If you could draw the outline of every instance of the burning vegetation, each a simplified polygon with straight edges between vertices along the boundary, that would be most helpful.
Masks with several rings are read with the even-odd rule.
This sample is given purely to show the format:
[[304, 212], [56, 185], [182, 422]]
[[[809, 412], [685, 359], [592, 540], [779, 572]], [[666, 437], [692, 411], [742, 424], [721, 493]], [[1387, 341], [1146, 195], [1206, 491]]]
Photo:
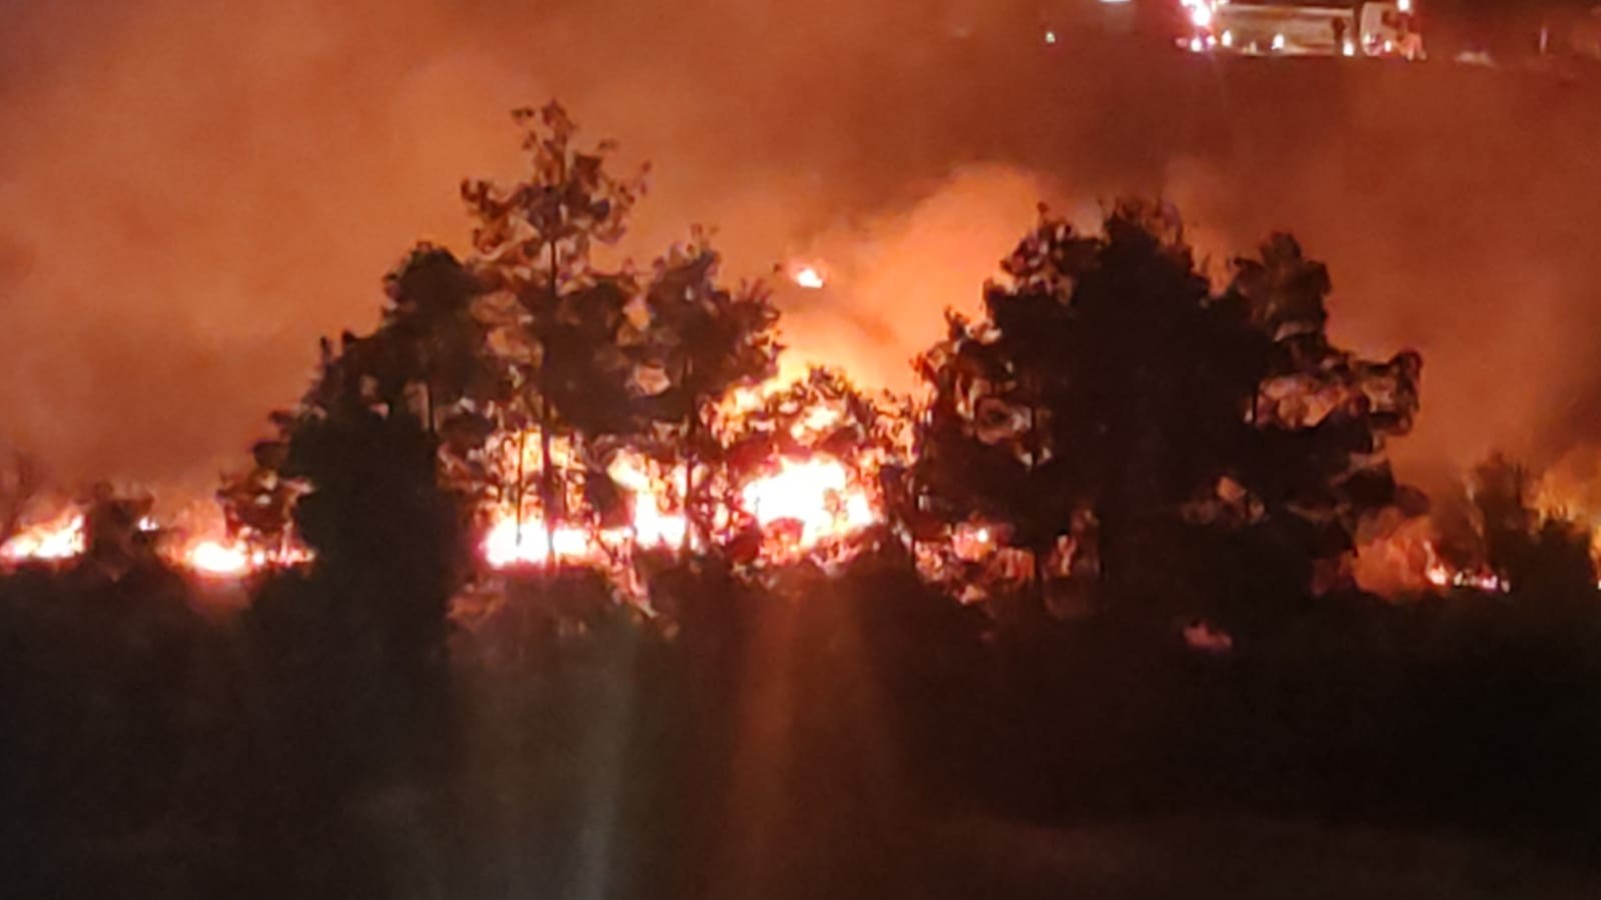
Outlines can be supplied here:
[[[983, 290], [977, 315], [947, 314], [944, 335], [911, 361], [915, 394], [871, 393], [830, 367], [781, 378], [780, 291], [824, 300], [852, 278], [814, 258], [778, 268], [776, 283], [724, 283], [710, 234], [697, 229], [646, 267], [618, 261], [614, 248], [645, 188], [554, 105], [516, 113], [529, 165], [519, 181], [461, 186], [473, 226], [470, 251], [418, 244], [386, 278], [378, 326], [325, 341], [312, 385], [220, 486], [212, 516], [163, 517], [149, 497], [97, 487], [75, 504], [46, 498], [40, 468], [20, 459], [0, 473], [0, 696], [23, 724], [0, 741], [0, 795], [15, 802], [18, 835], [47, 835], [40, 885], [65, 885], [83, 861], [158, 872], [160, 896], [222, 896], [254, 876], [267, 896], [383, 894], [417, 871], [386, 869], [399, 846], [437, 867], [439, 893], [642, 896], [852, 896], [884, 893], [879, 857], [937, 836], [936, 854], [970, 852], [972, 828], [901, 824], [929, 808], [1031, 816], [1220, 812], [1413, 822], [1420, 809], [1448, 824], [1593, 836], [1601, 811], [1583, 787], [1597, 778], [1600, 621], [1579, 465], [1538, 475], [1496, 457], [1432, 500], [1396, 479], [1388, 455], [1419, 418], [1423, 359], [1413, 351], [1373, 360], [1338, 345], [1328, 333], [1331, 275], [1292, 238], [1276, 234], [1217, 273], [1198, 263], [1175, 211], [1146, 202], [1113, 205], [1092, 230], [1042, 212]], [[922, 885], [947, 880], [947, 860], [894, 859]], [[948, 896], [1007, 895], [1009, 883], [990, 876], [953, 884]]]
[[[1021, 597], [1058, 615], [1090, 610], [1106, 596], [1136, 596], [1163, 613], [1193, 614], [1200, 596], [1229, 598], [1271, 590], [1319, 595], [1363, 584], [1391, 593], [1466, 587], [1498, 593], [1512, 582], [1507, 534], [1555, 536], [1560, 527], [1489, 510], [1484, 498], [1510, 495], [1513, 508], [1527, 510], [1533, 485], [1493, 483], [1492, 466], [1478, 472], [1478, 515], [1451, 537], [1419, 493], [1395, 482], [1385, 443], [1408, 432], [1418, 411], [1421, 357], [1409, 351], [1379, 363], [1333, 346], [1326, 333], [1329, 273], [1281, 234], [1235, 262], [1221, 290], [1196, 267], [1175, 212], [1125, 203], [1107, 213], [1104, 233], [1086, 234], [1046, 212], [985, 290], [982, 318], [948, 314], [948, 336], [914, 361], [924, 391], [915, 397], [863, 392], [837, 369], [778, 378], [779, 317], [767, 284], [719, 282], [719, 254], [700, 228], [644, 269], [609, 258], [645, 188], [644, 172], [617, 175], [609, 141], [585, 148], [569, 115], [557, 104], [515, 113], [528, 166], [521, 182], [464, 181], [460, 193], [474, 224], [469, 256], [420, 243], [384, 281], [388, 301], [376, 331], [323, 342], [320, 374], [297, 407], [271, 415], [275, 436], [254, 446], [250, 467], [224, 479], [220, 527], [170, 530], [151, 519], [148, 502], [101, 497], [35, 524], [23, 524], [38, 473], [19, 464], [11, 474], [7, 562], [69, 563], [107, 544], [104, 511], [118, 508], [141, 539], [110, 542], [206, 577], [237, 577], [339, 556], [385, 553], [384, 529], [358, 529], [350, 508], [381, 502], [367, 492], [416, 491], [425, 472], [438, 508], [413, 511], [472, 545], [460, 569], [480, 575], [580, 566], [605, 572], [620, 596], [649, 605], [641, 573], [651, 559], [718, 559], [748, 574], [806, 562], [830, 568], [887, 539], [906, 548], [924, 578], [968, 601]], [[810, 259], [777, 270], [802, 291], [825, 288], [827, 266]]]

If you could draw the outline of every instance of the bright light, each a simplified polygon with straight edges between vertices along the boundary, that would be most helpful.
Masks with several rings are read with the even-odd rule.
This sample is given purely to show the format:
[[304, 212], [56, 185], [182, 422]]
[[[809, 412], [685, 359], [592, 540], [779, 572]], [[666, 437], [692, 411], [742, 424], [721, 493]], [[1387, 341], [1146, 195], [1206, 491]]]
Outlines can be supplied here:
[[46, 524], [31, 527], [11, 538], [0, 550], [0, 556], [13, 561], [57, 561], [70, 559], [80, 555], [85, 551], [86, 543], [83, 518], [81, 514], [73, 513]]
[[1452, 574], [1447, 567], [1437, 562], [1427, 567], [1425, 574], [1426, 579], [1433, 585], [1437, 587], [1446, 587], [1452, 582]]
[[1194, 53], [1200, 53], [1203, 49], [1203, 45], [1201, 39], [1198, 37], [1193, 37], [1189, 43], [1189, 50]]
[[1233, 35], [1231, 30], [1225, 30], [1221, 36], [1221, 42], [1224, 47], [1233, 47]]
[[212, 540], [207, 540], [194, 545], [187, 554], [187, 563], [197, 572], [210, 575], [236, 576], [253, 568], [251, 555], [244, 549], [236, 545], [228, 545]]
[[[543, 565], [551, 556], [544, 522], [536, 518], [522, 522], [520, 527], [515, 518], [508, 517], [494, 523], [485, 539], [483, 547], [485, 560], [493, 567], [500, 568], [521, 564]], [[597, 553], [590, 535], [585, 529], [572, 526], [558, 526], [554, 532], [554, 545], [556, 558], [573, 560], [593, 557]]]
[[825, 286], [826, 280], [821, 270], [813, 266], [808, 265], [798, 268], [792, 277], [793, 282], [800, 287], [811, 290], [821, 289]]
[[1403, 14], [1410, 13], [1412, 9], [1412, 4], [1411, 0], [1397, 0], [1397, 10]]
[[1193, 26], [1198, 29], [1206, 29], [1210, 27], [1213, 21], [1213, 11], [1210, 5], [1203, 2], [1191, 8], [1190, 16]]
[[817, 457], [803, 461], [781, 459], [777, 472], [748, 482], [740, 493], [745, 510], [764, 528], [785, 521], [798, 523], [801, 530], [799, 541], [802, 549], [809, 548], [826, 538], [846, 536], [872, 524], [877, 517], [869, 498], [862, 490], [852, 485], [849, 471], [841, 461], [827, 457]]
[[1350, 41], [1345, 41], [1342, 50], [1344, 56], [1349, 57], [1353, 57], [1355, 54], [1355, 47], [1354, 43]]
[[1055, 44], [1057, 40], [1056, 33], [1052, 30], [1047, 30], [1044, 34], [1044, 39], [1047, 44]]

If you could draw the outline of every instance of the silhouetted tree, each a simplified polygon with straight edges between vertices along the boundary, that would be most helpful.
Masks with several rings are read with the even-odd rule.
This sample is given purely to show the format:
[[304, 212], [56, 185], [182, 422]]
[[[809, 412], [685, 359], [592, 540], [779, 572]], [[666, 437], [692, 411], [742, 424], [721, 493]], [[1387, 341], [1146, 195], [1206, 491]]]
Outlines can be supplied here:
[[633, 387], [648, 418], [671, 426], [670, 439], [685, 470], [684, 504], [689, 524], [684, 537], [686, 550], [696, 536], [706, 536], [708, 512], [700, 502], [695, 481], [699, 465], [719, 452], [707, 423], [715, 403], [736, 387], [753, 385], [774, 375], [779, 348], [773, 335], [778, 316], [765, 287], [758, 282], [731, 291], [715, 283], [719, 255], [710, 246], [708, 233], [696, 228], [688, 245], [676, 246], [656, 262], [654, 275], [644, 297], [645, 322], [638, 343], [628, 353], [634, 364]]
[[[593, 246], [614, 243], [623, 235], [627, 216], [643, 187], [642, 177], [623, 178], [612, 175], [605, 166], [614, 145], [605, 141], [589, 152], [576, 146], [577, 125], [557, 102], [538, 109], [517, 109], [512, 116], [522, 132], [529, 168], [523, 180], [506, 186], [472, 178], [463, 182], [460, 192], [473, 219], [474, 268], [489, 289], [509, 295], [513, 303], [500, 306], [495, 335], [512, 374], [512, 394], [503, 422], [519, 434], [531, 423], [540, 426], [540, 500], [548, 545], [553, 545], [555, 527], [564, 514], [565, 490], [559, 482], [551, 447], [557, 432], [580, 425], [615, 430], [626, 428], [629, 368], [615, 341], [626, 323], [625, 308], [635, 288], [629, 272], [604, 272], [595, 265]], [[520, 475], [517, 512], [521, 516]]]
[[949, 337], [920, 360], [919, 373], [934, 392], [920, 431], [914, 482], [921, 510], [948, 527], [973, 515], [1007, 524], [1006, 541], [1034, 554], [1037, 581], [1045, 583], [1045, 560], [1065, 545], [1100, 577], [1108, 595], [1147, 599], [1190, 591], [1200, 569], [1214, 572], [1195, 542], [1204, 533], [1246, 534], [1259, 553], [1278, 545], [1309, 563], [1346, 554], [1356, 519], [1396, 501], [1396, 486], [1380, 453], [1384, 435], [1405, 433], [1416, 405], [1417, 357], [1407, 353], [1387, 364], [1372, 364], [1330, 346], [1323, 331], [1328, 275], [1286, 236], [1270, 239], [1260, 259], [1240, 261], [1230, 288], [1215, 297], [1197, 268], [1173, 213], [1126, 202], [1106, 216], [1103, 235], [1085, 236], [1049, 214], [1003, 265], [1007, 278], [986, 286], [986, 320], [976, 324], [951, 315]]
[[1592, 532], [1588, 527], [1569, 519], [1559, 510], [1544, 514], [1534, 506], [1535, 478], [1530, 469], [1500, 454], [1494, 454], [1474, 468], [1468, 487], [1484, 562], [1521, 597], [1556, 604], [1568, 604], [1574, 601], [1593, 602], [1597, 576], [1591, 554]]
[[1305, 257], [1295, 239], [1281, 233], [1264, 242], [1257, 257], [1237, 259], [1234, 281], [1216, 305], [1242, 313], [1258, 333], [1270, 340], [1259, 369], [1250, 412], [1250, 449], [1241, 472], [1252, 493], [1263, 505], [1272, 534], [1323, 567], [1316, 574], [1326, 587], [1344, 575], [1328, 566], [1348, 558], [1358, 521], [1396, 503], [1415, 516], [1425, 506], [1420, 494], [1396, 484], [1385, 451], [1386, 440], [1409, 433], [1418, 408], [1422, 357], [1409, 350], [1383, 362], [1369, 361], [1332, 345], [1325, 330], [1328, 317], [1324, 303], [1332, 285], [1325, 266]]
[[476, 280], [447, 250], [420, 243], [384, 278], [386, 303], [378, 329], [363, 337], [344, 332], [337, 350], [326, 339], [322, 344], [321, 371], [297, 410], [275, 412], [270, 416], [276, 435], [252, 446], [252, 467], [224, 477], [218, 495], [230, 533], [261, 549], [282, 552], [291, 540], [292, 509], [307, 485], [286, 472], [294, 436], [312, 417], [352, 417], [365, 410], [386, 415], [411, 414], [439, 447], [439, 478], [461, 501], [463, 520], [493, 481], [483, 452], [491, 430], [484, 410], [506, 393], [505, 374], [487, 346], [487, 327], [479, 322], [474, 306], [482, 292]]
[[121, 494], [108, 484], [100, 483], [91, 488], [85, 519], [85, 562], [92, 564], [114, 577], [119, 577], [135, 566], [155, 562], [153, 530], [146, 527], [154, 502], [153, 497]]
[[284, 474], [289, 452], [289, 441], [296, 422], [295, 414], [278, 410], [269, 416], [276, 431], [275, 437], [256, 442], [251, 449], [252, 464], [250, 468], [223, 476], [216, 498], [223, 512], [228, 534], [255, 549], [281, 553], [291, 541], [293, 505], [305, 486]]

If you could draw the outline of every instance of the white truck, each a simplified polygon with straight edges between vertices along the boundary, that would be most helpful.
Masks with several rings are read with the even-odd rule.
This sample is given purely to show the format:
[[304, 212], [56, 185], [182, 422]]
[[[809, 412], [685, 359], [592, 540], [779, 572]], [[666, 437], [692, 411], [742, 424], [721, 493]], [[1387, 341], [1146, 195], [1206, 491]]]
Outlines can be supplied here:
[[1340, 3], [1324, 0], [1310, 5], [1288, 0], [1269, 4], [1250, 0], [1179, 0], [1191, 31], [1179, 41], [1190, 51], [1268, 56], [1306, 56], [1387, 57], [1414, 60], [1423, 58], [1422, 39], [1412, 1]]

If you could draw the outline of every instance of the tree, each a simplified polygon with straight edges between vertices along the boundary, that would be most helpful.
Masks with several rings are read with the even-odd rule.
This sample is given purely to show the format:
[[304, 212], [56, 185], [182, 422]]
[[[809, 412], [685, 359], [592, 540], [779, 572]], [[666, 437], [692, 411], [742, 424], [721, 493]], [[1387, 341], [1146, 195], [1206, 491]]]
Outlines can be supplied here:
[[[513, 393], [503, 421], [520, 435], [530, 423], [539, 426], [540, 454], [539, 494], [548, 547], [552, 547], [565, 491], [560, 486], [551, 447], [555, 434], [581, 420], [594, 427], [625, 428], [627, 364], [616, 350], [616, 337], [625, 324], [625, 308], [635, 286], [630, 272], [601, 272], [591, 254], [596, 244], [613, 244], [623, 235], [628, 214], [643, 189], [643, 175], [625, 178], [612, 175], [605, 165], [615, 146], [606, 141], [587, 151], [576, 146], [577, 125], [557, 102], [539, 108], [514, 110], [529, 168], [524, 180], [506, 186], [472, 178], [463, 182], [460, 192], [473, 220], [474, 267], [489, 289], [507, 294], [514, 302], [502, 310], [496, 331], [504, 355], [510, 362]], [[519, 475], [517, 515], [521, 521], [521, 479]]]
[[1409, 433], [1418, 408], [1422, 360], [1416, 352], [1406, 350], [1383, 362], [1369, 361], [1332, 345], [1325, 331], [1328, 316], [1323, 302], [1333, 287], [1325, 266], [1306, 258], [1296, 240], [1281, 233], [1264, 242], [1257, 257], [1237, 259], [1235, 278], [1219, 304], [1239, 311], [1256, 331], [1271, 341], [1259, 372], [1249, 413], [1251, 450], [1244, 472], [1280, 534], [1295, 525], [1311, 558], [1324, 563], [1347, 558], [1359, 521], [1395, 504], [1414, 516], [1426, 505], [1419, 494], [1396, 483], [1384, 451], [1387, 440]]
[[303, 491], [304, 485], [283, 474], [288, 459], [289, 443], [296, 420], [294, 413], [276, 411], [270, 417], [276, 432], [275, 437], [258, 441], [251, 448], [252, 466], [237, 473], [225, 473], [216, 497], [223, 512], [228, 535], [264, 552], [282, 554], [292, 540], [292, 519], [294, 503]]
[[1331, 346], [1324, 333], [1327, 273], [1286, 236], [1270, 238], [1259, 259], [1239, 260], [1232, 283], [1217, 296], [1195, 264], [1175, 213], [1134, 202], [1112, 208], [1099, 235], [1083, 235], [1049, 213], [1003, 265], [1004, 279], [985, 286], [986, 319], [975, 324], [952, 315], [949, 336], [919, 361], [919, 375], [933, 390], [920, 430], [914, 489], [920, 508], [946, 530], [973, 514], [1002, 523], [1005, 542], [1030, 552], [1043, 590], [1047, 559], [1067, 546], [1081, 571], [1097, 572], [1105, 597], [1154, 602], [1191, 592], [1198, 577], [1221, 574], [1198, 549], [1207, 534], [1245, 534], [1259, 551], [1286, 547], [1308, 564], [1348, 553], [1356, 520], [1396, 501], [1398, 490], [1381, 453], [1383, 437], [1406, 432], [1416, 407], [1417, 356], [1406, 353], [1388, 363], [1370, 363]]
[[1531, 470], [1497, 452], [1473, 469], [1468, 488], [1479, 545], [1479, 559], [1518, 595], [1554, 603], [1578, 601], [1592, 603], [1597, 577], [1591, 553], [1593, 532], [1558, 509], [1545, 514], [1534, 507], [1535, 478]]
[[632, 384], [647, 418], [670, 426], [684, 472], [683, 503], [689, 527], [685, 529], [684, 548], [687, 552], [695, 536], [706, 537], [708, 512], [699, 501], [696, 482], [697, 467], [720, 451], [707, 425], [713, 406], [733, 388], [753, 385], [775, 375], [778, 347], [773, 331], [779, 316], [763, 284], [746, 284], [733, 292], [717, 284], [715, 278], [720, 256], [711, 248], [707, 232], [694, 228], [690, 244], [675, 246], [655, 264], [654, 276], [644, 296], [645, 324], [629, 355], [634, 365]]
[[489, 433], [482, 410], [505, 392], [504, 377], [487, 350], [487, 327], [478, 321], [474, 304], [483, 292], [476, 280], [448, 251], [425, 243], [416, 246], [383, 278], [387, 301], [378, 328], [362, 338], [345, 331], [337, 348], [323, 340], [320, 373], [296, 410], [275, 412], [270, 416], [275, 435], [252, 446], [252, 467], [224, 477], [218, 496], [230, 533], [263, 550], [281, 554], [292, 539], [292, 509], [308, 485], [285, 472], [295, 436], [311, 419], [351, 419], [368, 410], [388, 416], [409, 412], [439, 448], [440, 481], [467, 503], [475, 501], [489, 477], [481, 455]]

